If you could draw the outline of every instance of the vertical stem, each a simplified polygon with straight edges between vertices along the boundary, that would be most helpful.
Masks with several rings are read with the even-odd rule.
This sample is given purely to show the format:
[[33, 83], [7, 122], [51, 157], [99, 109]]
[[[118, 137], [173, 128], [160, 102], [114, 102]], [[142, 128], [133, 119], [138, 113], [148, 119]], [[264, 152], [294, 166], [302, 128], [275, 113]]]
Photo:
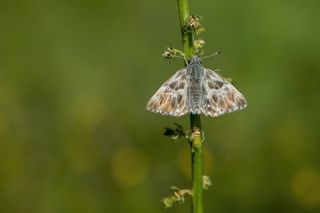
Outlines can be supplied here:
[[193, 192], [192, 201], [192, 212], [195, 213], [203, 213], [203, 144], [201, 134], [201, 124], [200, 115], [198, 115], [190, 114], [191, 127], [192, 131], [191, 153], [192, 157], [192, 194]]
[[187, 30], [187, 24], [188, 18], [190, 15], [189, 11], [188, 0], [177, 0], [178, 4], [179, 15], [180, 23], [180, 27], [182, 39], [182, 43], [183, 51], [186, 57], [189, 58], [192, 56], [193, 39], [193, 35], [191, 30]]
[[203, 213], [203, 181], [202, 177], [203, 171], [203, 158], [202, 151], [201, 124], [200, 115], [198, 115], [190, 114], [190, 120], [192, 132], [191, 152], [192, 172], [192, 211], [194, 213]]
[[[202, 151], [201, 122], [200, 115], [190, 114], [190, 122], [192, 133], [192, 140], [190, 144], [191, 146], [192, 168], [192, 213], [203, 213], [203, 181], [202, 177], [203, 173], [203, 158]], [[189, 58], [192, 56], [193, 39], [193, 35], [191, 30], [187, 30], [187, 22], [190, 15], [189, 10], [188, 0], [177, 0], [179, 13], [182, 42], [183, 51], [186, 57]]]

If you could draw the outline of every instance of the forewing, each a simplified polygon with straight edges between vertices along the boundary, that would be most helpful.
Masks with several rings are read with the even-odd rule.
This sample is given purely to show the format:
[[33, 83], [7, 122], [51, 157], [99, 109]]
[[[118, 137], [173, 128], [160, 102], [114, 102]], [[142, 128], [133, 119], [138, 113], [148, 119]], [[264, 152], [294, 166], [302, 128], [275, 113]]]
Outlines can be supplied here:
[[232, 84], [225, 80], [219, 75], [215, 72], [209, 69], [205, 69], [205, 73], [203, 83], [203, 97], [202, 101], [201, 108], [202, 113], [208, 116], [216, 117], [221, 115], [225, 113], [231, 112], [245, 108], [247, 106], [247, 102], [245, 98]]
[[187, 76], [186, 69], [181, 69], [174, 74], [169, 80], [165, 82], [151, 98], [148, 103], [146, 107], [148, 111], [164, 114], [162, 115], [169, 115], [178, 117], [183, 115], [188, 112], [187, 95], [188, 80]]

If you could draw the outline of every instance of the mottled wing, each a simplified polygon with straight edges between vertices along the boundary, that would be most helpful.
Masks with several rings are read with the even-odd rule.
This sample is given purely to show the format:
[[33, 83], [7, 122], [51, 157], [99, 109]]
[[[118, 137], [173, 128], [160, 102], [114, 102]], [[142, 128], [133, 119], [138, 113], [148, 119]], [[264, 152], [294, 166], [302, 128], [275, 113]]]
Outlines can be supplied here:
[[169, 115], [178, 117], [188, 113], [187, 95], [188, 81], [186, 69], [181, 69], [174, 74], [169, 80], [165, 82], [151, 98], [148, 103], [146, 108], [149, 111], [157, 113], [160, 113], [164, 115]]
[[209, 69], [205, 69], [205, 73], [203, 83], [203, 97], [201, 107], [201, 112], [208, 116], [216, 117], [221, 115], [225, 113], [231, 112], [245, 108], [247, 106], [247, 102], [245, 98], [232, 84], [225, 80], [219, 75], [215, 72]]

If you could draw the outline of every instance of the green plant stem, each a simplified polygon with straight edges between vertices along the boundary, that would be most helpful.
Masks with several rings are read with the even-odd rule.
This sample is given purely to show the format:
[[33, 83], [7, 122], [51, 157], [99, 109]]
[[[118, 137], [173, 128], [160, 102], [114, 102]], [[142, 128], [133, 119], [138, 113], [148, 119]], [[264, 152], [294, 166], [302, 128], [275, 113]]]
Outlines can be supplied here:
[[[202, 140], [201, 133], [202, 135], [201, 126], [201, 120], [199, 115], [190, 114], [190, 121], [192, 133], [192, 136], [190, 144], [191, 145], [192, 171], [192, 213], [203, 213], [203, 178], [202, 180], [203, 172], [203, 151]], [[185, 57], [189, 59], [192, 55], [193, 43], [193, 36], [192, 31], [187, 29], [187, 22], [190, 15], [189, 10], [188, 0], [177, 0], [179, 13], [181, 31], [183, 52], [185, 53]]]
[[200, 115], [198, 115], [190, 114], [191, 127], [192, 131], [191, 153], [192, 165], [192, 195], [193, 193], [192, 200], [192, 212], [195, 213], [203, 213], [203, 144], [201, 134], [202, 134], [201, 129], [201, 124]]
[[183, 51], [185, 55], [186, 58], [190, 58], [192, 56], [193, 40], [193, 35], [191, 30], [187, 30], [187, 24], [188, 18], [190, 15], [189, 11], [188, 0], [177, 0], [178, 4], [179, 17], [180, 21], [180, 26], [182, 38], [182, 43]]

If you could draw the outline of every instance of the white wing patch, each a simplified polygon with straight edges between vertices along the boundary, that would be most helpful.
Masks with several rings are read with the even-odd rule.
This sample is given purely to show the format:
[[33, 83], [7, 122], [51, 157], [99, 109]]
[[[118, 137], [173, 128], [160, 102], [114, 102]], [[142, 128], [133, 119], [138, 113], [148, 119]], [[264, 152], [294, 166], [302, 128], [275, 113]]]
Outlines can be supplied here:
[[203, 88], [202, 95], [201, 112], [207, 116], [216, 117], [221, 115], [225, 113], [231, 112], [245, 108], [247, 106], [247, 102], [244, 96], [230, 83], [225, 80], [219, 75], [215, 72], [209, 69], [205, 69], [205, 73], [203, 83]]
[[147, 110], [153, 112], [160, 113], [164, 115], [169, 115], [178, 117], [184, 115], [189, 112], [188, 100], [187, 93], [187, 89], [189, 84], [186, 69], [181, 69], [176, 72], [171, 78], [162, 85], [156, 93], [152, 96], [147, 105]]

